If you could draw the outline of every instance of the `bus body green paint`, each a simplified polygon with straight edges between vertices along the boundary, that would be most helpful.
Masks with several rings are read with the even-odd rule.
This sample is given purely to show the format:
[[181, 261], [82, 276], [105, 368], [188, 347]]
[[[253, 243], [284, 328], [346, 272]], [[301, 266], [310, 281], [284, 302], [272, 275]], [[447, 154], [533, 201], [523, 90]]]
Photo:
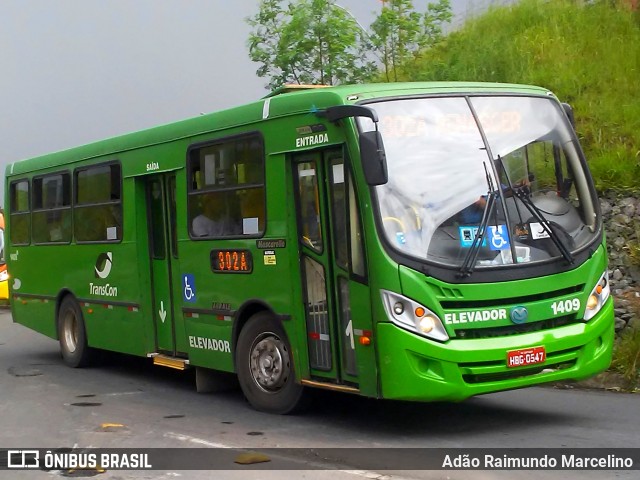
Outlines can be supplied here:
[[[239, 332], [252, 315], [267, 311], [280, 321], [289, 342], [296, 381], [342, 387], [366, 396], [420, 401], [459, 400], [475, 395], [565, 379], [582, 379], [605, 369], [610, 362], [613, 340], [613, 306], [606, 282], [607, 259], [600, 215], [589, 173], [574, 134], [568, 151], [559, 148], [557, 138], [572, 135], [558, 101], [544, 88], [518, 85], [438, 82], [361, 85], [311, 89], [272, 95], [257, 102], [11, 164], [6, 169], [6, 246], [13, 320], [50, 337], [57, 338], [56, 317], [61, 298], [71, 294], [82, 310], [89, 346], [141, 356], [163, 354], [186, 360], [193, 366], [235, 373], [234, 355]], [[322, 113], [326, 108], [357, 104], [376, 110], [389, 168], [389, 183], [374, 188], [365, 182], [366, 159], [360, 158], [359, 133], [375, 127], [369, 119], [346, 117], [332, 124]], [[205, 195], [214, 193], [232, 221], [219, 233], [198, 236], [193, 221], [204, 211]], [[448, 194], [458, 188], [458, 195], [495, 202], [484, 239], [474, 248], [473, 237], [483, 226], [462, 218], [466, 202]], [[532, 347], [545, 347], [544, 362], [515, 368], [508, 366], [507, 355]], [[599, 281], [607, 293], [591, 298]]]

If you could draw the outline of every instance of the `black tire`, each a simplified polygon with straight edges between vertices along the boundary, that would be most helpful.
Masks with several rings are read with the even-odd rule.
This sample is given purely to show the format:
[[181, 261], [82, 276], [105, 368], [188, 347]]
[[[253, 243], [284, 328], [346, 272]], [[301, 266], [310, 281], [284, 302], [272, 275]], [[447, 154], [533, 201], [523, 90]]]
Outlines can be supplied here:
[[61, 352], [64, 363], [69, 366], [75, 368], [80, 368], [89, 365], [93, 356], [94, 350], [88, 347], [85, 326], [81, 309], [73, 297], [67, 295], [61, 303], [57, 319], [57, 329]]
[[251, 317], [241, 331], [238, 339], [235, 358], [239, 383], [246, 398], [253, 408], [260, 411], [278, 414], [290, 414], [300, 406], [304, 389], [301, 385], [296, 383], [292, 356], [290, 346], [285, 333], [279, 322], [270, 313], [262, 312]]

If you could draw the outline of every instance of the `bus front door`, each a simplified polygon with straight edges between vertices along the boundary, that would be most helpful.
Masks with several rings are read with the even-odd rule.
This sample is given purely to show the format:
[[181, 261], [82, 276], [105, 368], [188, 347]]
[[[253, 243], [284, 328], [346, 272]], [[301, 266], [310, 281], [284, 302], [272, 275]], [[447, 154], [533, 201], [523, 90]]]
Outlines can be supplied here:
[[151, 274], [152, 308], [155, 332], [156, 352], [174, 356], [178, 353], [176, 346], [176, 318], [174, 314], [174, 295], [172, 285], [172, 269], [177, 261], [176, 212], [175, 198], [176, 182], [175, 174], [158, 174], [145, 177], [146, 208]]
[[344, 388], [358, 390], [364, 394], [375, 395], [376, 383], [375, 354], [371, 344], [372, 330], [369, 289], [367, 282], [361, 222], [352, 177], [341, 147], [306, 153], [295, 155], [293, 162], [300, 260], [305, 310], [310, 375], [312, 380], [340, 385]]

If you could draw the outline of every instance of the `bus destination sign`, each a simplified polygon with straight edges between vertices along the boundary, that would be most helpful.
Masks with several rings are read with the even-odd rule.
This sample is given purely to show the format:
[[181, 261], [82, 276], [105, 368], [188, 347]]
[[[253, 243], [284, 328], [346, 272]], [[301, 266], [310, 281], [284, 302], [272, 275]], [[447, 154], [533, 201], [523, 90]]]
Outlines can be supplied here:
[[219, 273], [251, 273], [253, 269], [252, 253], [248, 250], [230, 249], [225, 249], [223, 250], [212, 250], [210, 255], [211, 267], [214, 272]]

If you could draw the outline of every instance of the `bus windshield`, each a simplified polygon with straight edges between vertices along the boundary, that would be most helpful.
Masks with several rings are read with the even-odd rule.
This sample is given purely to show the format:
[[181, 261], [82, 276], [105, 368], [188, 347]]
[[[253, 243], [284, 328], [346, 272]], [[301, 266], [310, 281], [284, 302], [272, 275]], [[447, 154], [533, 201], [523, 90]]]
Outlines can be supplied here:
[[[571, 253], [589, 244], [595, 237], [599, 225], [592, 187], [566, 117], [559, 104], [552, 98], [519, 96], [459, 96], [392, 100], [369, 104], [377, 112], [387, 157], [389, 182], [375, 188], [382, 233], [394, 250], [415, 258], [451, 267], [490, 268], [507, 264], [538, 262], [558, 257], [571, 261]], [[363, 130], [373, 129], [373, 124], [363, 118], [361, 125]]]

